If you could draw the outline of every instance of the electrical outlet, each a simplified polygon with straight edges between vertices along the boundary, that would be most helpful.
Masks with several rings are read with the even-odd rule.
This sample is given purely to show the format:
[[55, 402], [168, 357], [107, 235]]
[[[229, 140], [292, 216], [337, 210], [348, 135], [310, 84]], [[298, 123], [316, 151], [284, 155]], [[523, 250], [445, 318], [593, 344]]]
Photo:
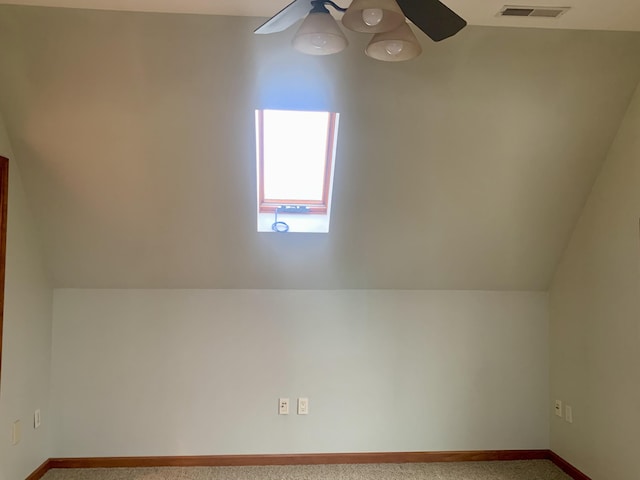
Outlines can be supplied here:
[[41, 423], [41, 413], [40, 409], [36, 409], [34, 413], [34, 429], [36, 429], [40, 427]]
[[289, 413], [289, 399], [287, 398], [280, 398], [279, 401], [279, 415], [288, 415]]
[[297, 411], [298, 415], [307, 415], [309, 412], [309, 402], [308, 398], [304, 397], [300, 397], [299, 399], [298, 397], [298, 407]]
[[566, 405], [565, 408], [565, 420], [569, 423], [573, 423], [572, 408], [570, 405]]
[[11, 441], [12, 445], [16, 445], [20, 442], [21, 438], [21, 424], [20, 420], [16, 420], [12, 425], [12, 436]]
[[562, 401], [560, 400], [555, 400], [554, 411], [555, 411], [555, 415], [562, 418], [563, 414], [562, 409]]

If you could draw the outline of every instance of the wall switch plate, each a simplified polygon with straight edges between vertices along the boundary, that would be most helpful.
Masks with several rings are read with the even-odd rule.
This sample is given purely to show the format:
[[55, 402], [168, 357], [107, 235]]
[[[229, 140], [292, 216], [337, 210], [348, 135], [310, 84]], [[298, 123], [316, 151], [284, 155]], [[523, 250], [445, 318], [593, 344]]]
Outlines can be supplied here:
[[570, 405], [566, 405], [565, 408], [565, 420], [569, 423], [573, 423], [572, 408]]
[[40, 409], [36, 409], [34, 413], [34, 429], [36, 429], [40, 427], [41, 423], [41, 413]]
[[21, 424], [20, 420], [16, 420], [12, 425], [12, 436], [11, 441], [12, 445], [16, 445], [20, 442], [21, 438]]
[[562, 401], [560, 400], [555, 400], [554, 410], [556, 416], [561, 417], [563, 416], [562, 407]]
[[289, 413], [289, 399], [287, 398], [280, 398], [279, 401], [279, 409], [278, 411], [279, 415], [288, 415]]
[[304, 397], [300, 397], [299, 399], [298, 397], [298, 407], [297, 411], [298, 415], [307, 415], [309, 411], [309, 402], [308, 398]]

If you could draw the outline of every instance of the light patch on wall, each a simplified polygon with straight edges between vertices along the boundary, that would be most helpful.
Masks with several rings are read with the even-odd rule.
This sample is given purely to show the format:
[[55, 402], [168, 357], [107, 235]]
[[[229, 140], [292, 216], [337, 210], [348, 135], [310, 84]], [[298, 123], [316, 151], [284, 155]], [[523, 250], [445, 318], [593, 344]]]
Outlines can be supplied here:
[[258, 232], [287, 232], [328, 233], [329, 227], [336, 145], [339, 114], [330, 112], [281, 110], [256, 110], [256, 126], [257, 202]]

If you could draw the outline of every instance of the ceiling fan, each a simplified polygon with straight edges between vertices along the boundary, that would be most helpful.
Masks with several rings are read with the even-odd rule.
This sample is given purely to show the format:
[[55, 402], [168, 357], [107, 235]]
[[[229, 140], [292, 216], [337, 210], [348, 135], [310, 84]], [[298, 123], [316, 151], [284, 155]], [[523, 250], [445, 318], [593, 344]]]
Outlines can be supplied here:
[[342, 8], [330, 0], [295, 0], [255, 30], [255, 34], [269, 34], [284, 31], [306, 16], [293, 39], [293, 47], [304, 53], [314, 55], [326, 55], [336, 53], [346, 48], [348, 42], [329, 10], [327, 6], [344, 13], [342, 22], [345, 27], [356, 32], [375, 34], [365, 50], [367, 55], [378, 60], [389, 61], [398, 61], [407, 60], [420, 54], [422, 50], [418, 41], [407, 23], [407, 18], [433, 40], [437, 42], [454, 35], [467, 25], [466, 21], [438, 0], [353, 0], [348, 8]]

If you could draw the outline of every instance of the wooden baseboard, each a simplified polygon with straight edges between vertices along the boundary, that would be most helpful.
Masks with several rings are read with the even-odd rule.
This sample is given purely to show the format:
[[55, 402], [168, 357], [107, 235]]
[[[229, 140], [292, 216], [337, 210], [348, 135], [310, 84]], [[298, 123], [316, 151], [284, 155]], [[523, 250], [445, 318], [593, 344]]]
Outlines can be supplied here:
[[50, 461], [51, 460], [47, 459], [33, 472], [25, 479], [28, 480], [38, 480], [42, 478], [51, 467], [50, 466]]
[[183, 456], [145, 457], [64, 458], [54, 458], [50, 459], [51, 468], [97, 468], [120, 467], [199, 466], [245, 466], [278, 465], [331, 464], [407, 463], [424, 462], [447, 462], [544, 459], [548, 458], [548, 450], [493, 450], [487, 451], [414, 452], [335, 453], [323, 454], [246, 455]]
[[561, 457], [553, 451], [549, 451], [548, 458], [556, 465], [575, 480], [592, 480], [587, 475], [583, 473], [575, 467]]
[[170, 456], [51, 458], [38, 467], [26, 480], [40, 480], [49, 469], [86, 468], [149, 467], [178, 466], [182, 467], [197, 466], [254, 466], [279, 465], [346, 464], [399, 463], [414, 463], [529, 460], [549, 459], [575, 480], [592, 480], [551, 450], [485, 450], [480, 451], [409, 452], [334, 453], [310, 454], [225, 455], [201, 456]]

